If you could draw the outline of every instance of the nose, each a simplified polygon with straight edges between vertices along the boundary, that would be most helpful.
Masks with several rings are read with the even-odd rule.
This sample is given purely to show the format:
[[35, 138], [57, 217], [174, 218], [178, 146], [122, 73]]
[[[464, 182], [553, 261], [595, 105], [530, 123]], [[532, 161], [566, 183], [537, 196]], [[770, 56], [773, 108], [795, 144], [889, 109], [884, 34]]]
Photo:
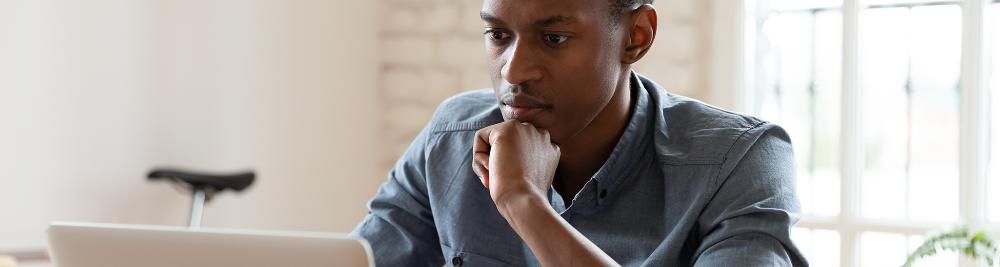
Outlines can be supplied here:
[[536, 51], [524, 40], [516, 40], [513, 46], [504, 53], [507, 58], [506, 63], [502, 69], [503, 78], [509, 83], [513, 85], [523, 84], [540, 79], [542, 75], [541, 61]]

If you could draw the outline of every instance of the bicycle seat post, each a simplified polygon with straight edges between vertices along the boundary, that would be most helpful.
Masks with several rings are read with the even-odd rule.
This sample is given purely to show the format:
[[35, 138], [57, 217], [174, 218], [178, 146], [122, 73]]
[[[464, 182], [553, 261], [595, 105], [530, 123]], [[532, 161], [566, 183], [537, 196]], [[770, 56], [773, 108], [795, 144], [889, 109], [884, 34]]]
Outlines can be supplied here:
[[226, 175], [198, 173], [183, 171], [175, 169], [154, 169], [146, 177], [151, 180], [165, 180], [182, 186], [191, 194], [192, 198], [189, 229], [199, 229], [202, 221], [204, 206], [211, 201], [214, 195], [221, 192], [229, 190], [239, 192], [245, 189], [252, 184], [255, 178], [254, 172], [250, 171]]
[[194, 189], [193, 194], [190, 218], [190, 229], [196, 229], [200, 228], [202, 217], [203, 210], [206, 198], [206, 194], [204, 189]]

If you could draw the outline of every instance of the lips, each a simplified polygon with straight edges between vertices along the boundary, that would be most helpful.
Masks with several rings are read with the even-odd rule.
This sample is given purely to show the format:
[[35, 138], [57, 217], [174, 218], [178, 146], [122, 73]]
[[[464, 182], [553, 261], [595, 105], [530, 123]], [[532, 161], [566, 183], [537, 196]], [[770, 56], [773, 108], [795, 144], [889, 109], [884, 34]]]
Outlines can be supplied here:
[[549, 110], [552, 107], [543, 102], [534, 98], [522, 95], [506, 95], [502, 100], [501, 112], [503, 113], [504, 117], [522, 122], [530, 122], [535, 120], [543, 113]]

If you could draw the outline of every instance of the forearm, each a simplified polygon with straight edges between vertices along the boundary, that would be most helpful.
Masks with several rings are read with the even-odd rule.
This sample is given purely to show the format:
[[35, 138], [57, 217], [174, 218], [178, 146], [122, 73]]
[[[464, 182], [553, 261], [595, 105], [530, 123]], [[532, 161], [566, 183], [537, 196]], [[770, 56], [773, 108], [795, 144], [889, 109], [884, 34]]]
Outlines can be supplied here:
[[544, 196], [536, 192], [513, 194], [498, 202], [498, 208], [511, 226], [525, 242], [539, 261], [542, 266], [619, 266], [610, 257], [558, 215], [548, 204]]

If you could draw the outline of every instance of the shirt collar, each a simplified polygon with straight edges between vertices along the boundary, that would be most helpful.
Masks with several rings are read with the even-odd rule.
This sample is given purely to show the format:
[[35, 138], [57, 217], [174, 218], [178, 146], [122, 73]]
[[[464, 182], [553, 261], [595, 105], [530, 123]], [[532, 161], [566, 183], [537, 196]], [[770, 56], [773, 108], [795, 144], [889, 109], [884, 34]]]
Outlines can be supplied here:
[[651, 137], [649, 133], [651, 108], [649, 101], [649, 93], [635, 72], [630, 72], [630, 83], [633, 99], [633, 110], [626, 128], [608, 159], [595, 174], [593, 178], [598, 186], [599, 199], [608, 194], [614, 194], [619, 183], [631, 176], [638, 170], [636, 166], [649, 154], [647, 150]]
[[595, 208], [609, 195], [616, 194], [619, 184], [631, 177], [638, 170], [637, 166], [648, 159], [650, 153], [648, 149], [652, 138], [649, 131], [651, 126], [650, 115], [653, 111], [651, 106], [649, 93], [635, 72], [631, 72], [630, 77], [630, 88], [633, 99], [632, 113], [624, 131], [606, 161], [577, 194], [571, 207], [566, 207], [565, 202], [554, 189], [550, 188], [549, 196], [552, 206], [561, 214], [571, 208], [575, 210]]

